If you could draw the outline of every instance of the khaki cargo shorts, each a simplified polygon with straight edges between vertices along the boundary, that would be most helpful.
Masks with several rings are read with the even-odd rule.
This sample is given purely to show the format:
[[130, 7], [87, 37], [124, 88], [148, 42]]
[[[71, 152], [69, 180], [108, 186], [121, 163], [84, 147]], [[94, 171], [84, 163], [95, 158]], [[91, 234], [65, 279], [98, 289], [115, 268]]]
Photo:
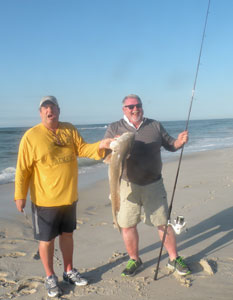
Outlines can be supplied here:
[[[120, 193], [120, 209], [117, 217], [120, 227], [125, 228], [133, 227], [143, 220], [145, 224], [152, 226], [156, 226], [165, 225], [167, 222], [168, 208], [167, 199], [167, 195], [163, 183], [163, 179], [161, 179], [149, 185], [141, 186], [136, 184], [130, 183], [124, 180], [121, 180]], [[142, 216], [142, 206], [144, 210], [144, 214]]]

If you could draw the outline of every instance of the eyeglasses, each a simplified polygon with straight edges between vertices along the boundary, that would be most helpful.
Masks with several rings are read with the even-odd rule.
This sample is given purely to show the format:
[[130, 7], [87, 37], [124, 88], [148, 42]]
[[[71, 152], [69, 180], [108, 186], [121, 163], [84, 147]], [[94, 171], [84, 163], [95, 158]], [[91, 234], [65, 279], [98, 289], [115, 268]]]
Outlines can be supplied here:
[[130, 105], [125, 105], [124, 107], [131, 109], [130, 110], [134, 109], [134, 107], [138, 108], [142, 108], [142, 104], [138, 103], [140, 104]]

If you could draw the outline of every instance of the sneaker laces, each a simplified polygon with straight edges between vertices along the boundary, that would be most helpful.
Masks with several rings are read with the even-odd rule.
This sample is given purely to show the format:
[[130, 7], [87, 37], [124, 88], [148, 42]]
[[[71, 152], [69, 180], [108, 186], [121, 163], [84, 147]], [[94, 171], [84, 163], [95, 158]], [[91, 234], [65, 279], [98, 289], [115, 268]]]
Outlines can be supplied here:
[[187, 267], [186, 266], [185, 262], [184, 262], [182, 257], [179, 256], [176, 260], [177, 263], [183, 267]]
[[126, 269], [130, 269], [131, 267], [136, 265], [136, 261], [132, 259], [130, 259], [127, 264], [126, 267]]
[[53, 288], [57, 286], [57, 282], [55, 277], [50, 277], [52, 278], [47, 278], [47, 282], [51, 289], [52, 288]]
[[72, 271], [67, 272], [68, 277], [72, 279], [75, 278], [80, 278], [81, 277], [79, 272], [75, 269], [70, 270]]

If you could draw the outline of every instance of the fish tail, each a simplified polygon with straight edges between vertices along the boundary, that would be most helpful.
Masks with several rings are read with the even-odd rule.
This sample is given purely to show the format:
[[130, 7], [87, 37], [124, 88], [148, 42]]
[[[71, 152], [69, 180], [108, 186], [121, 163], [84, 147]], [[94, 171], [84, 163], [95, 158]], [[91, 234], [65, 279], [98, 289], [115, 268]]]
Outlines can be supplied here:
[[115, 214], [113, 214], [113, 219], [114, 227], [116, 227], [119, 231], [121, 234], [121, 228], [118, 223], [117, 218]]

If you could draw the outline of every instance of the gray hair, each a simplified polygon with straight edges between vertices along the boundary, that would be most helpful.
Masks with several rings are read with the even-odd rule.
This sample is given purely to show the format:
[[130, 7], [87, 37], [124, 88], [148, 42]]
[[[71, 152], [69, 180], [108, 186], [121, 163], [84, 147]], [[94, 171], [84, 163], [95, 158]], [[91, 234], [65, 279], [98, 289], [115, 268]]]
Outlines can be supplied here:
[[139, 96], [134, 94], [129, 94], [127, 97], [126, 95], [122, 101], [123, 106], [124, 105], [126, 100], [129, 98], [132, 98], [137, 99], [140, 104], [142, 104], [142, 102]]

